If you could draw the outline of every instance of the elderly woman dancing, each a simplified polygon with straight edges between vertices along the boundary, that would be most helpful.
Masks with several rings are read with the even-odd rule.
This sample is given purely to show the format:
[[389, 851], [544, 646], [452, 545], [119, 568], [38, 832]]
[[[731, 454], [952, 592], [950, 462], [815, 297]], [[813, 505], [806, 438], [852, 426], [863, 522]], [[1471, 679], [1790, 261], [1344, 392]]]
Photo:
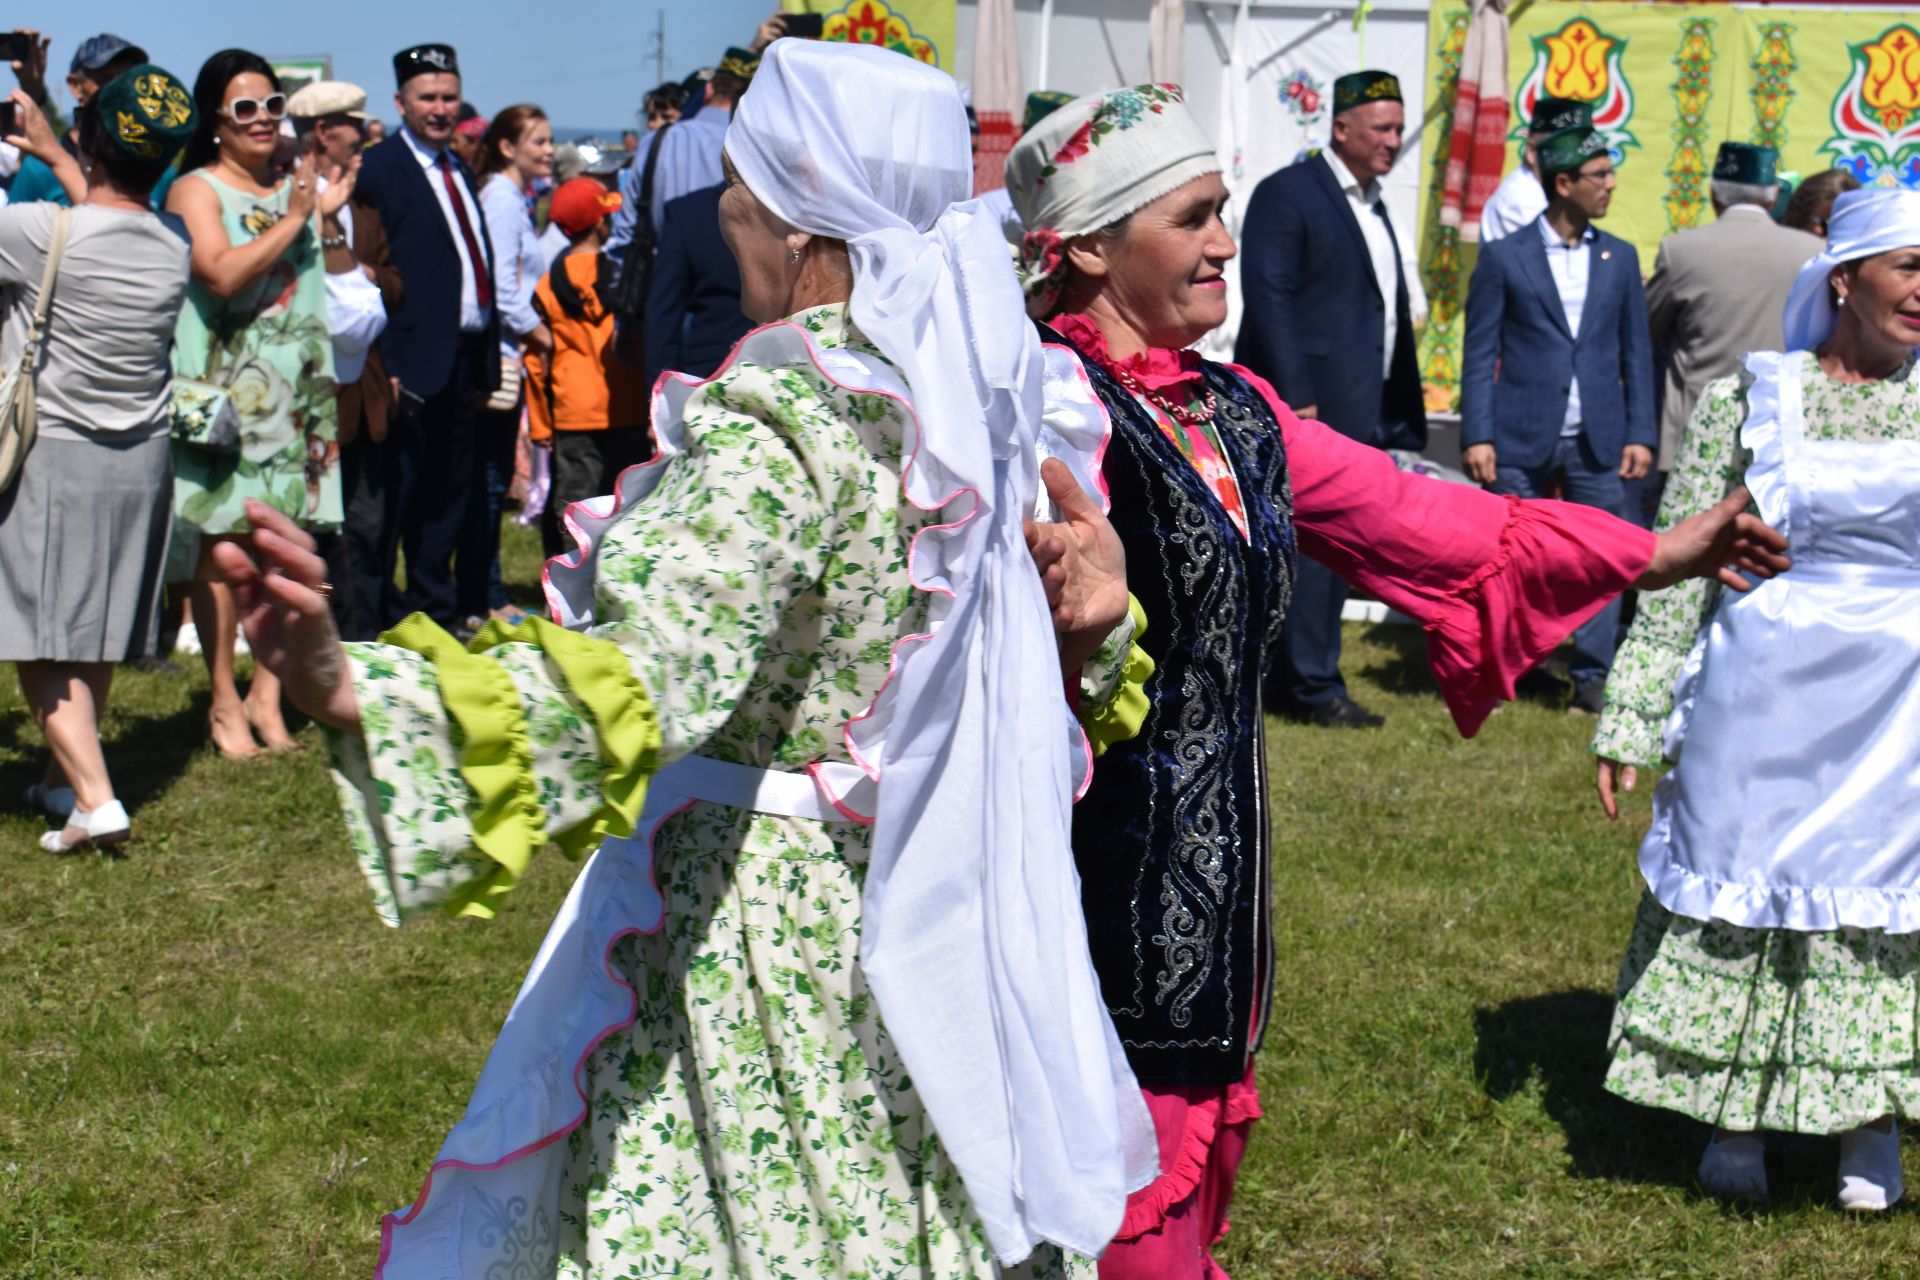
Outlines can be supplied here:
[[[1131, 1197], [1119, 1237], [1099, 1265], [1106, 1280], [1178, 1280], [1225, 1276], [1210, 1250], [1221, 1235], [1250, 1124], [1261, 1114], [1251, 1065], [1268, 1017], [1273, 963], [1267, 873], [1271, 853], [1260, 678], [1286, 610], [1296, 553], [1308, 554], [1427, 626], [1432, 670], [1462, 732], [1470, 736], [1520, 676], [1621, 589], [1715, 570], [1742, 524], [1776, 550], [1779, 541], [1739, 513], [1744, 494], [1656, 538], [1610, 516], [1571, 504], [1524, 502], [1403, 474], [1382, 454], [1294, 415], [1257, 376], [1187, 349], [1226, 318], [1223, 268], [1237, 250], [1220, 217], [1227, 195], [1212, 148], [1174, 85], [1145, 85], [1074, 101], [1027, 134], [1007, 159], [1008, 186], [1026, 230], [1022, 258], [1031, 311], [1079, 354], [1113, 425], [1102, 472], [1140, 613], [1144, 703], [1129, 726], [1139, 733], [1107, 750], [1073, 824], [1087, 926], [1105, 1001], [1156, 1122], [1162, 1175]], [[1747, 549], [1767, 573], [1779, 562], [1758, 543]]]
[[[385, 918], [394, 923], [439, 906], [491, 913], [549, 835], [574, 852], [594, 848], [417, 1203], [383, 1223], [384, 1276], [584, 1275], [853, 1276], [1065, 1275], [1065, 1254], [1095, 1255], [1119, 1224], [1126, 1193], [1153, 1175], [1151, 1125], [1096, 992], [1068, 843], [1075, 764], [1088, 758], [1061, 684], [1128, 608], [1110, 530], [1065, 474], [1092, 475], [1101, 411], [1066, 370], [1047, 484], [1072, 519], [1027, 544], [1049, 358], [1027, 326], [998, 223], [968, 203], [971, 165], [964, 106], [950, 77], [885, 50], [779, 40], [730, 125], [722, 218], [758, 328], [709, 381], [663, 378], [653, 409], [662, 457], [622, 474], [615, 494], [568, 509], [577, 551], [550, 563], [545, 584], [558, 621], [491, 626], [466, 649], [418, 615], [375, 644], [339, 645], [320, 594], [322, 564], [292, 524], [255, 504], [262, 572], [236, 547], [221, 552], [260, 661], [283, 672], [295, 703], [334, 727], [349, 830]], [[1052, 621], [1034, 557], [1062, 587]]]
[[1710, 384], [1691, 417], [1659, 517], [1664, 525], [1713, 505], [1738, 484], [1751, 487], [1762, 516], [1791, 533], [1795, 567], [1747, 596], [1716, 598], [1711, 584], [1681, 584], [1644, 600], [1620, 658], [1594, 742], [1602, 807], [1616, 816], [1615, 790], [1666, 755], [1679, 761], [1660, 786], [1639, 861], [1646, 886], [1620, 979], [1607, 1088], [1626, 1099], [1687, 1114], [1716, 1127], [1698, 1168], [1703, 1186], [1722, 1198], [1766, 1198], [1764, 1130], [1841, 1135], [1837, 1195], [1843, 1209], [1876, 1213], [1904, 1192], [1894, 1117], [1920, 1108], [1920, 777], [1920, 378], [1920, 193], [1868, 189], [1838, 196], [1827, 251], [1803, 267], [1784, 316], [1787, 351], [1749, 354], [1745, 372]]

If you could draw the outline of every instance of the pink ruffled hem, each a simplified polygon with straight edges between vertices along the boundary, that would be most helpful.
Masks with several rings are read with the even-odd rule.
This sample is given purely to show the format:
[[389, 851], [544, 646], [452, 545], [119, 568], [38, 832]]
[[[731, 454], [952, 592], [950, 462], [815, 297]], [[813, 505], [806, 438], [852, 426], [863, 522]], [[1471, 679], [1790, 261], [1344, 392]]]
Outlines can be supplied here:
[[1230, 1085], [1144, 1087], [1142, 1091], [1160, 1141], [1162, 1174], [1130, 1197], [1115, 1241], [1131, 1241], [1161, 1228], [1177, 1207], [1195, 1196], [1209, 1176], [1232, 1178], [1236, 1169], [1214, 1169], [1216, 1140], [1223, 1129], [1261, 1119], [1263, 1114], [1251, 1066], [1243, 1080]]

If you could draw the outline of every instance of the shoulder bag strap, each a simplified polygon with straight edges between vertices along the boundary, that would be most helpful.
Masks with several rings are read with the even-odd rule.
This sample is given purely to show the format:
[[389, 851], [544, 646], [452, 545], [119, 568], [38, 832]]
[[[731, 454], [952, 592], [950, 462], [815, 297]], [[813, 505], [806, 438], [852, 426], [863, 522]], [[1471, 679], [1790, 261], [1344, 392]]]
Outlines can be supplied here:
[[63, 258], [69, 235], [73, 210], [65, 206], [57, 206], [53, 217], [52, 232], [45, 266], [23, 354], [22, 371], [27, 376], [31, 376], [44, 333], [59, 267]]

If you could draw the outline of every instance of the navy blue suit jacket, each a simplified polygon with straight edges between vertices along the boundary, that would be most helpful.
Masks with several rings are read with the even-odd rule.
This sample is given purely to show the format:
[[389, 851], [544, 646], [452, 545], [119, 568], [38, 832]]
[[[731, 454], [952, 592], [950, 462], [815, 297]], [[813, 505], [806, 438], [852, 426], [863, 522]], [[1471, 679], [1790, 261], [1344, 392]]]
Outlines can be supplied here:
[[[431, 397], [445, 389], [452, 372], [460, 335], [461, 250], [426, 174], [403, 138], [396, 136], [364, 152], [353, 198], [377, 211], [395, 264], [406, 285], [404, 301], [392, 311], [377, 345], [388, 371], [416, 396]], [[495, 272], [484, 213], [466, 166], [450, 156], [480, 218], [473, 230], [491, 278]], [[491, 390], [499, 381], [499, 360], [482, 360], [476, 390]], [[498, 348], [498, 307], [488, 319], [489, 350]]]
[[1537, 222], [1481, 247], [1467, 296], [1462, 379], [1462, 446], [1491, 442], [1502, 465], [1539, 466], [1550, 461], [1561, 433], [1572, 381], [1577, 377], [1584, 430], [1599, 463], [1615, 467], [1628, 443], [1657, 448], [1648, 315], [1635, 248], [1623, 240], [1599, 231], [1588, 252], [1589, 274], [1578, 339], [1572, 336]]
[[664, 223], [651, 271], [644, 328], [646, 370], [649, 387], [666, 371], [677, 371], [703, 378], [711, 375], [752, 324], [740, 309], [741, 284], [738, 266], [720, 231], [719, 201], [726, 184], [718, 184], [668, 201], [664, 209]]
[[[1317, 419], [1348, 437], [1379, 446], [1417, 450], [1425, 448], [1427, 431], [1407, 290], [1396, 247], [1395, 280], [1377, 282], [1366, 243], [1351, 207], [1325, 158], [1316, 155], [1268, 176], [1254, 189], [1242, 229], [1241, 274], [1244, 311], [1234, 359], [1268, 380], [1289, 407], [1317, 406]], [[1391, 375], [1382, 378], [1383, 332], [1389, 301], [1398, 317]]]

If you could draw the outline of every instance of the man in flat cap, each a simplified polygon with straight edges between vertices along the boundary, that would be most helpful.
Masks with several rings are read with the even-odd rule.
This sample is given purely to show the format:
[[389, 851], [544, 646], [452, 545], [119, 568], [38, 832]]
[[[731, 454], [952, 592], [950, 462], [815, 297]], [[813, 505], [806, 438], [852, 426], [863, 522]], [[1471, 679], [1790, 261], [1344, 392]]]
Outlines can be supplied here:
[[499, 319], [494, 304], [493, 262], [486, 222], [470, 173], [449, 147], [462, 101], [456, 50], [445, 44], [425, 44], [402, 50], [394, 59], [401, 126], [387, 144], [364, 151], [354, 199], [376, 211], [405, 290], [377, 344], [388, 373], [401, 384], [381, 465], [386, 472], [367, 478], [384, 493], [385, 520], [375, 573], [390, 581], [397, 549], [404, 547], [408, 579], [402, 610], [422, 610], [451, 631], [461, 626], [454, 568], [469, 496], [479, 488], [474, 413], [478, 400], [499, 384]]
[[[1403, 147], [1405, 118], [1399, 83], [1390, 73], [1363, 70], [1335, 81], [1331, 148], [1268, 176], [1256, 187], [1247, 210], [1242, 239], [1243, 316], [1235, 358], [1271, 382], [1291, 408], [1360, 441], [1384, 448], [1420, 451], [1426, 444], [1426, 421], [1414, 346], [1407, 277], [1380, 186]], [[1348, 586], [1329, 569], [1302, 557], [1277, 654], [1270, 661], [1265, 695], [1268, 708], [1323, 726], [1372, 727], [1383, 721], [1351, 700], [1339, 669], [1341, 612]]]
[[1592, 126], [1592, 115], [1590, 105], [1573, 99], [1542, 96], [1536, 102], [1531, 114], [1520, 166], [1508, 173], [1485, 206], [1480, 218], [1478, 240], [1482, 243], [1502, 238], [1534, 222], [1547, 208], [1547, 196], [1538, 167], [1537, 148], [1548, 136], [1566, 129]]
[[1719, 147], [1710, 188], [1716, 220], [1705, 226], [1676, 232], [1661, 244], [1647, 291], [1652, 338], [1668, 348], [1669, 362], [1661, 395], [1659, 469], [1670, 470], [1691, 409], [1708, 382], [1736, 371], [1745, 352], [1782, 349], [1784, 341], [1782, 319], [1786, 299], [1801, 266], [1825, 247], [1817, 236], [1775, 224], [1769, 212], [1778, 196], [1777, 153], [1773, 148], [1728, 141]]
[[[1470, 476], [1494, 492], [1528, 498], [1548, 497], [1557, 487], [1561, 498], [1622, 514], [1626, 482], [1648, 475], [1657, 438], [1653, 419], [1651, 347], [1637, 255], [1631, 245], [1592, 226], [1607, 211], [1616, 182], [1613, 159], [1603, 135], [1590, 128], [1573, 128], [1553, 135], [1538, 146], [1540, 172], [1549, 192], [1548, 208], [1528, 229], [1482, 245], [1468, 290], [1462, 385], [1463, 463]], [[1574, 634], [1574, 709], [1598, 713], [1617, 640], [1620, 604], [1616, 599]]]

